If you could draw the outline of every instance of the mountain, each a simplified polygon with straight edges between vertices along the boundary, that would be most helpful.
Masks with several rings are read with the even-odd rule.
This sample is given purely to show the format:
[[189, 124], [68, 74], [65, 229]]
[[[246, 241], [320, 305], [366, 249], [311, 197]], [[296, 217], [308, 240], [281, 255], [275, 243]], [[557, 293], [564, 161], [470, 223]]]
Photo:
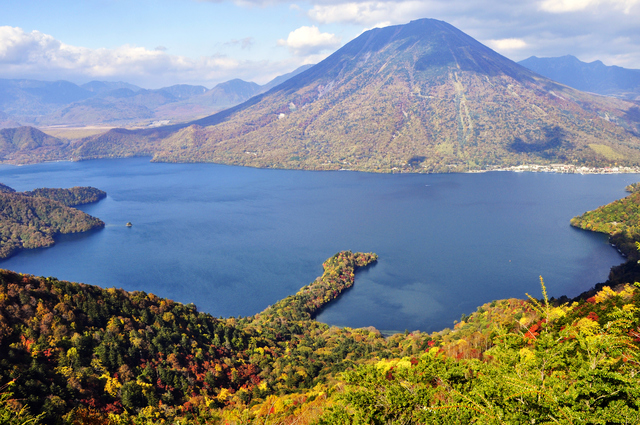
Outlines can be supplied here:
[[25, 127], [0, 129], [0, 159], [4, 162], [17, 163], [38, 162], [48, 160], [59, 160], [68, 159], [68, 152], [67, 154], [68, 143], [57, 138], [48, 135], [37, 129], [32, 127], [24, 126]]
[[479, 170], [526, 163], [563, 163], [599, 166], [640, 164], [640, 108], [632, 102], [584, 93], [547, 79], [502, 56], [445, 22], [425, 18], [406, 24], [367, 31], [318, 64], [266, 92], [230, 109], [190, 123], [141, 131], [113, 130], [101, 136], [88, 138], [78, 143], [74, 158], [89, 158], [153, 153], [155, 161], [184, 162], [205, 161], [249, 166], [303, 169], [350, 169], [368, 171], [420, 171], [435, 172]]
[[255, 95], [264, 92], [309, 67], [308, 64], [288, 74], [277, 77], [263, 86], [237, 79], [218, 84], [210, 90], [203, 86], [180, 84], [153, 90], [148, 90], [123, 82], [93, 81], [79, 86], [66, 81], [51, 82], [32, 80], [12, 80], [0, 79], [0, 128], [9, 127], [19, 127], [20, 123], [41, 126], [79, 126], [96, 125], [145, 126], [157, 122], [172, 121], [183, 122], [206, 116], [243, 102]]
[[[92, 82], [81, 86], [65, 81], [52, 82], [32, 80], [16, 80], [0, 79], [0, 108], [7, 121], [35, 125], [60, 124], [71, 124], [84, 123], [85, 115], [77, 112], [78, 108], [70, 116], [64, 116], [70, 107], [74, 110], [73, 105], [80, 105], [80, 110], [87, 108], [86, 104], [101, 98], [108, 97], [110, 93], [115, 93], [124, 91], [132, 94], [141, 88], [124, 83]], [[108, 103], [103, 101], [104, 105], [96, 116], [97, 120], [92, 123], [99, 123], [111, 114], [105, 114]]]
[[291, 72], [277, 77], [272, 80], [261, 87], [261, 92], [265, 92], [280, 84], [293, 77], [301, 73], [314, 66], [314, 64], [308, 64], [302, 66]]
[[304, 65], [289, 73], [277, 77], [265, 84], [261, 85], [239, 79], [234, 79], [218, 84], [210, 90], [195, 95], [181, 104], [200, 105], [204, 108], [223, 110], [239, 104], [247, 100], [256, 95], [266, 92], [274, 87], [308, 69], [314, 65]]
[[19, 122], [27, 116], [35, 116], [49, 113], [57, 109], [62, 105], [86, 99], [91, 97], [91, 93], [70, 82], [64, 81], [59, 81], [51, 82], [31, 80], [14, 80], [0, 79], [0, 110]]
[[616, 66], [606, 66], [600, 61], [586, 63], [570, 55], [560, 57], [546, 58], [540, 58], [533, 56], [518, 63], [539, 74], [579, 90], [634, 100], [640, 100], [640, 70], [623, 68]]
[[93, 93], [100, 94], [113, 91], [120, 89], [127, 89], [135, 92], [141, 90], [141, 88], [132, 84], [121, 82], [92, 81], [82, 85], [80, 87], [88, 91]]
[[147, 90], [143, 89], [136, 91], [126, 88], [122, 88], [107, 92], [104, 92], [97, 96], [65, 106], [43, 117], [38, 117], [37, 121], [38, 125], [58, 125], [62, 123], [66, 125], [79, 126], [90, 124], [100, 124], [121, 123], [128, 124], [138, 122], [142, 120], [153, 120], [158, 118], [155, 112], [157, 108], [182, 100], [169, 91], [163, 89], [153, 90]]
[[4, 128], [8, 128], [19, 127], [20, 125], [17, 121], [13, 120], [10, 116], [3, 112], [0, 112], [0, 129]]
[[261, 92], [261, 86], [252, 82], [247, 82], [240, 79], [234, 79], [217, 85], [205, 93], [201, 94], [196, 98], [191, 101], [203, 105], [216, 107], [220, 110], [236, 105], [245, 101], [255, 95]]
[[45, 104], [64, 104], [85, 99], [91, 96], [89, 92], [74, 84], [67, 81], [56, 81], [52, 82], [22, 79], [24, 80], [0, 80], [0, 105], [5, 105], [13, 100], [28, 99]]
[[208, 89], [203, 86], [196, 86], [183, 84], [175, 85], [161, 89], [160, 90], [171, 94], [174, 98], [179, 99], [185, 99], [205, 93]]

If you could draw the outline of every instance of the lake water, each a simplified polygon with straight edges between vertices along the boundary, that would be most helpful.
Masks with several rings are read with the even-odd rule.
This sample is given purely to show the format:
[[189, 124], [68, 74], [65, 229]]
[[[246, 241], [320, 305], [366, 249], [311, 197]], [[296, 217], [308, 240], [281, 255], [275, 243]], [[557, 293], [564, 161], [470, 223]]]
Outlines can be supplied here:
[[150, 292], [185, 303], [195, 302], [199, 309], [221, 317], [250, 315], [291, 294], [321, 274], [321, 262], [341, 250], [372, 251], [380, 255], [379, 263], [356, 275], [356, 286], [322, 312], [318, 320], [342, 326], [374, 326], [382, 330], [440, 330], [489, 300], [540, 294], [539, 275], [544, 277], [550, 296], [574, 296], [606, 279], [610, 267], [623, 261], [604, 236], [570, 228], [570, 218], [626, 195], [624, 185], [640, 180], [639, 175], [568, 175], [498, 172], [478, 174], [396, 175], [349, 172], [317, 172], [257, 169], [208, 164], [155, 164], [144, 158], [27, 165], [22, 167], [0, 166], [0, 181], [20, 191], [43, 187], [95, 186], [108, 192], [107, 199], [80, 208], [108, 223], [104, 229], [84, 234], [62, 236], [54, 247], [23, 252], [0, 263], [0, 268], [98, 285]]

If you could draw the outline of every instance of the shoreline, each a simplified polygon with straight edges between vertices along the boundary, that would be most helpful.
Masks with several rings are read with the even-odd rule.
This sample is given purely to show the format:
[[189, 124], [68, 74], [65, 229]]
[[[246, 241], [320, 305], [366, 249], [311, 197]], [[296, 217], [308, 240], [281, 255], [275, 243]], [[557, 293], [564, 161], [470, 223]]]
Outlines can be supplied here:
[[635, 166], [631, 167], [625, 166], [603, 167], [603, 168], [594, 167], [578, 166], [570, 164], [551, 164], [547, 165], [527, 164], [504, 167], [497, 167], [490, 169], [474, 171], [468, 171], [468, 173], [479, 173], [495, 171], [526, 172], [537, 172], [563, 174], [636, 174], [640, 173], [640, 166]]
[[[526, 164], [507, 166], [494, 166], [486, 169], [464, 170], [452, 171], [453, 173], [474, 174], [490, 172], [525, 172], [567, 174], [640, 174], [640, 166], [589, 167], [579, 165], [558, 163], [545, 165], [533, 164]], [[144, 158], [146, 157], [150, 158], [150, 162], [154, 162], [172, 164], [184, 164], [203, 163], [262, 169], [271, 169], [271, 167], [259, 167], [247, 165], [205, 161], [199, 162], [190, 162], [154, 161], [152, 156], [144, 155], [134, 156], [113, 157], [79, 158], [60, 159], [31, 162], [25, 162], [17, 163], [10, 160], [6, 160], [0, 161], [0, 165], [20, 167], [22, 166], [49, 163], [71, 162], [70, 163], [90, 160]], [[388, 171], [376, 171], [347, 168], [332, 170], [309, 168], [276, 168], [275, 169], [285, 170], [306, 171], [348, 171], [381, 174], [449, 174], [449, 172], [440, 173], [420, 171], [416, 172], [404, 169], [392, 169]]]

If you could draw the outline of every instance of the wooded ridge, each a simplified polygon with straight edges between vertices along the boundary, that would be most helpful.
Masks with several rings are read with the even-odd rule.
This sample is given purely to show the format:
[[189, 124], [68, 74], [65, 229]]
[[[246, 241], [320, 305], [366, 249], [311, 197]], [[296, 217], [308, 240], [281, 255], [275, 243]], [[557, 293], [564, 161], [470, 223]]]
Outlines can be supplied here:
[[45, 188], [19, 193], [5, 185], [1, 185], [0, 190], [0, 258], [7, 258], [22, 249], [30, 249], [50, 246], [54, 244], [56, 235], [70, 233], [83, 232], [93, 229], [104, 227], [104, 222], [72, 207], [79, 205], [98, 201], [106, 196], [106, 192], [90, 187], [76, 187], [69, 189], [51, 189]]

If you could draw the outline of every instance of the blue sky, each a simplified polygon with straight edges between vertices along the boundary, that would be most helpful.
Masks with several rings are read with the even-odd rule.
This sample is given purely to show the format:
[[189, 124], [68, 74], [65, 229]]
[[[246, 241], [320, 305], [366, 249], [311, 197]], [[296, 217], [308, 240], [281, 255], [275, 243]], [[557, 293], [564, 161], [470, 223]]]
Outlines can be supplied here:
[[302, 2], [267, 0], [208, 1], [204, 0], [19, 0], [0, 0], [0, 78], [65, 79], [79, 84], [93, 80], [126, 81], [149, 89], [176, 84], [201, 84], [209, 88], [220, 82], [235, 78], [262, 83], [307, 63], [316, 63], [364, 31], [373, 27], [406, 23], [413, 19], [434, 18], [446, 21], [513, 60], [520, 60], [531, 56], [546, 57], [572, 54], [584, 61], [602, 60], [606, 64], [640, 69], [640, 0], [430, 0], [426, 1], [404, 0], [361, 1], [355, 0], [314, 0]]

